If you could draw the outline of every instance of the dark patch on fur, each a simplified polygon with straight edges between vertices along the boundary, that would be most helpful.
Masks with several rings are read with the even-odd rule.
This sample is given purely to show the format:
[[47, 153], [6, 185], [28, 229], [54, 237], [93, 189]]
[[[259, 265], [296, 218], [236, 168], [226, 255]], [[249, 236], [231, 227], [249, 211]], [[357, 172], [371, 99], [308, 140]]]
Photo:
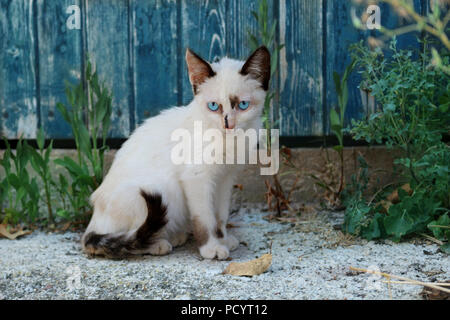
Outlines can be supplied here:
[[163, 205], [161, 195], [157, 194], [149, 194], [141, 190], [141, 195], [146, 202], [148, 212], [146, 220], [132, 236], [128, 237], [124, 234], [103, 234], [103, 235], [92, 232], [86, 235], [84, 239], [84, 246], [86, 251], [92, 255], [103, 255], [109, 258], [113, 258], [118, 259], [127, 257], [137, 250], [143, 250], [148, 248], [154, 241], [154, 235], [164, 227], [167, 223], [167, 207]]
[[220, 228], [219, 226], [216, 230], [216, 234], [219, 239], [224, 237], [224, 235], [221, 229]]
[[227, 114], [224, 118], [225, 124], [225, 128], [229, 128], [228, 121], [228, 116]]
[[242, 68], [240, 72], [243, 75], [248, 75], [254, 79], [259, 81], [263, 89], [267, 91], [269, 87], [270, 73], [270, 52], [265, 46], [261, 46], [253, 52], [253, 53], [247, 60]]
[[192, 221], [193, 233], [194, 237], [196, 240], [197, 244], [199, 247], [203, 246], [207, 242], [209, 238], [208, 231], [197, 217], [194, 217]]
[[231, 106], [232, 109], [237, 108], [240, 102], [240, 99], [238, 97], [234, 96], [231, 96], [229, 97]]
[[[191, 82], [194, 94], [195, 95], [197, 94], [198, 90], [198, 86], [201, 84], [208, 78], [214, 77], [216, 74], [212, 69], [210, 64], [193, 51], [192, 50], [188, 48], [186, 52], [190, 54], [196, 59], [195, 63], [201, 65], [202, 72], [199, 72], [191, 77], [191, 70], [189, 70], [189, 63], [190, 62], [186, 61], [188, 66], [189, 75], [189, 78]], [[187, 57], [186, 55], [186, 59], [187, 61]]]

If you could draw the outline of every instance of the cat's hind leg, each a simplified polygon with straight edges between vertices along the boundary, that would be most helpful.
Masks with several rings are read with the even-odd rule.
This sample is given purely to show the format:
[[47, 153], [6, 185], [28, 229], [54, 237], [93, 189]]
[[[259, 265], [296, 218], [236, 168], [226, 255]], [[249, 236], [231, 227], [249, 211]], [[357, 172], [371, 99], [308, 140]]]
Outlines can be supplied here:
[[159, 239], [156, 239], [154, 243], [153, 243], [146, 249], [146, 253], [153, 255], [165, 255], [171, 252], [173, 248], [171, 243], [167, 240], [163, 238]]
[[[114, 258], [118, 259], [127, 257], [134, 254], [141, 254], [146, 253], [162, 255], [170, 252], [172, 247], [162, 234], [168, 221], [167, 216], [167, 206], [162, 202], [162, 198], [160, 194], [150, 193], [140, 190], [140, 196], [133, 199], [136, 203], [134, 205], [136, 210], [140, 208], [146, 206], [147, 210], [145, 221], [137, 228], [127, 231], [115, 232], [115, 230], [103, 232], [99, 231], [100, 227], [107, 228], [105, 227], [113, 228], [111, 221], [115, 222], [115, 227], [120, 227], [119, 221], [127, 222], [131, 225], [134, 215], [126, 216], [117, 215], [115, 220], [107, 219], [108, 215], [101, 217], [97, 216], [97, 220], [92, 219], [89, 226], [82, 238], [82, 246], [85, 252], [91, 255], [102, 255], [110, 258]], [[117, 199], [116, 208], [115, 212], [122, 213], [126, 210], [119, 210], [121, 205], [126, 209], [128, 202], [123, 201], [123, 197]]]
[[179, 232], [170, 237], [170, 242], [172, 245], [174, 247], [183, 246], [181, 245], [185, 244], [189, 236], [187, 232]]

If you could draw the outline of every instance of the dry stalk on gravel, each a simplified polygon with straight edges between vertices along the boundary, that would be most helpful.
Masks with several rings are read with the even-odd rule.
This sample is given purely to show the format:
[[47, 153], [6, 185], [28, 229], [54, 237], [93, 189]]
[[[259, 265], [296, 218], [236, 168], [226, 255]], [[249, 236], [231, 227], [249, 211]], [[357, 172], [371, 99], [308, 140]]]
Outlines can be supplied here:
[[[415, 285], [419, 285], [430, 288], [442, 291], [446, 293], [450, 293], [450, 289], [444, 288], [444, 287], [450, 285], [447, 283], [431, 283], [419, 281], [399, 276], [372, 270], [363, 269], [363, 268], [350, 267], [350, 270], [354, 271], [380, 275], [386, 278], [388, 280], [386, 281], [389, 285], [392, 283], [410, 284]], [[391, 281], [391, 278], [400, 280], [402, 281]]]

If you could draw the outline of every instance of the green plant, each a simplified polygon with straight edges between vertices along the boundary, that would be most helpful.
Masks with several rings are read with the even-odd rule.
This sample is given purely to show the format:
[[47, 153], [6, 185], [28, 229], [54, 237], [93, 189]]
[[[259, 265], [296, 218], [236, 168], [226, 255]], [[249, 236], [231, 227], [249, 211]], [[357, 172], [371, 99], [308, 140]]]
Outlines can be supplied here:
[[[441, 10], [441, 6], [440, 1], [433, 1], [431, 9], [426, 15], [422, 15], [415, 11], [413, 3], [411, 1], [403, 0], [375, 0], [375, 2], [380, 2], [389, 4], [393, 10], [397, 12], [407, 21], [412, 21], [412, 23], [408, 25], [399, 27], [395, 29], [390, 29], [380, 25], [379, 31], [385, 36], [378, 40], [383, 41], [387, 39], [407, 33], [419, 31], [420, 32], [424, 32], [436, 38], [445, 47], [447, 52], [450, 51], [450, 42], [448, 35], [450, 29], [448, 25], [450, 21], [450, 11]], [[448, 63], [444, 63], [441, 53], [440, 54], [436, 48], [431, 48], [432, 59], [430, 63], [442, 71], [450, 75], [450, 68]], [[356, 28], [366, 30], [365, 24], [354, 14], [352, 18], [353, 24]], [[366, 4], [374, 4], [374, 0], [366, 0]], [[445, 1], [442, 1], [442, 8], [448, 8], [448, 6], [446, 7]], [[373, 41], [378, 43], [381, 41]]]
[[[36, 140], [38, 149], [35, 149], [22, 139], [20, 138], [14, 153], [5, 138], [6, 149], [0, 165], [5, 172], [5, 177], [0, 183], [0, 199], [2, 218], [3, 222], [7, 224], [15, 224], [21, 222], [35, 223], [42, 219], [49, 226], [55, 224], [54, 208], [58, 214], [64, 209], [51, 196], [56, 192], [61, 198], [61, 203], [65, 204], [65, 196], [68, 190], [62, 190], [61, 185], [54, 181], [52, 177], [50, 155], [52, 151], [53, 140], [51, 141], [45, 149], [45, 136], [42, 128], [38, 131]], [[47, 217], [42, 217], [40, 203], [43, 203], [47, 209]], [[7, 203], [6, 207], [3, 203]]]
[[0, 182], [2, 194], [0, 200], [6, 203], [6, 207], [1, 208], [3, 215], [2, 220], [7, 223], [10, 222], [14, 224], [20, 221], [26, 221], [31, 224], [38, 219], [40, 191], [35, 177], [31, 177], [27, 168], [31, 157], [30, 148], [27, 142], [20, 137], [16, 147], [16, 152], [13, 152], [8, 141], [4, 138], [6, 149], [0, 163], [5, 172], [4, 180]]
[[[69, 107], [58, 102], [57, 107], [66, 121], [70, 124], [77, 148], [76, 161], [69, 157], [54, 160], [54, 163], [61, 166], [66, 170], [66, 174], [60, 173], [57, 180], [51, 170], [52, 164], [50, 157], [53, 147], [53, 140], [45, 147], [45, 135], [42, 128], [37, 132], [37, 150], [20, 138], [14, 153], [5, 138], [6, 149], [0, 162], [0, 166], [5, 173], [5, 177], [0, 180], [0, 217], [3, 223], [16, 224], [20, 222], [34, 223], [39, 219], [44, 218], [48, 225], [55, 223], [56, 217], [71, 221], [82, 218], [84, 222], [90, 213], [89, 196], [102, 183], [104, 171], [104, 154], [107, 149], [106, 140], [110, 125], [111, 113], [111, 94], [106, 87], [99, 82], [97, 72], [93, 72], [91, 63], [87, 61], [84, 79], [77, 85], [66, 84], [66, 93], [69, 103]], [[40, 203], [45, 205], [47, 213], [45, 219], [40, 213]]]
[[31, 147], [29, 149], [30, 155], [31, 165], [40, 178], [44, 187], [45, 197], [45, 202], [47, 207], [48, 217], [48, 224], [54, 223], [53, 209], [52, 205], [51, 196], [51, 187], [55, 184], [53, 181], [50, 169], [50, 154], [52, 150], [53, 141], [50, 142], [46, 149], [44, 149], [45, 141], [45, 136], [42, 128], [38, 131], [36, 140], [38, 147], [38, 151]]
[[[401, 151], [401, 155], [394, 162], [401, 175], [401, 181], [406, 182], [411, 191], [407, 192], [401, 188], [397, 189], [399, 199], [385, 207], [380, 201], [366, 201], [359, 192], [350, 197], [346, 211], [346, 221], [343, 228], [348, 232], [361, 235], [369, 239], [380, 237], [390, 237], [397, 241], [405, 236], [425, 232], [431, 222], [448, 213], [450, 205], [449, 190], [450, 184], [448, 162], [450, 155], [450, 147], [442, 141], [443, 135], [450, 133], [450, 115], [448, 111], [450, 104], [450, 79], [444, 70], [430, 67], [432, 56], [431, 51], [425, 42], [424, 50], [419, 59], [414, 60], [412, 51], [397, 50], [395, 38], [389, 46], [393, 56], [386, 58], [380, 48], [371, 51], [361, 43], [356, 44], [351, 47], [352, 56], [363, 77], [361, 85], [373, 95], [379, 106], [378, 110], [363, 120], [353, 120], [350, 132], [357, 140], [362, 139], [368, 142], [383, 143], [389, 148]], [[387, 193], [379, 192], [378, 200], [382, 199]], [[444, 61], [448, 66], [448, 58]]]
[[336, 136], [338, 140], [339, 144], [332, 148], [339, 154], [340, 166], [340, 171], [339, 186], [335, 193], [336, 193], [335, 198], [338, 199], [343, 189], [344, 183], [344, 162], [343, 153], [344, 145], [343, 141], [344, 131], [344, 118], [348, 101], [348, 84], [347, 86], [348, 77], [351, 73], [354, 67], [356, 62], [353, 60], [346, 68], [341, 79], [337, 72], [333, 72], [333, 77], [334, 81], [338, 99], [338, 109], [330, 109], [330, 118], [331, 130]]
[[[104, 84], [100, 84], [97, 72], [93, 72], [91, 62], [87, 61], [85, 73], [85, 80], [76, 85], [66, 84], [66, 94], [70, 107], [60, 103], [56, 104], [58, 109], [66, 121], [70, 124], [77, 148], [77, 161], [67, 156], [62, 159], [56, 159], [55, 163], [65, 168], [72, 179], [69, 189], [61, 188], [61, 192], [65, 189], [75, 215], [86, 215], [91, 211], [88, 200], [91, 193], [101, 184], [104, 174], [104, 154], [107, 149], [106, 140], [110, 125], [112, 109], [111, 103], [112, 99], [111, 94]], [[61, 174], [58, 180], [61, 186], [69, 186], [69, 181]], [[60, 215], [67, 218], [68, 212], [63, 210]]]
[[437, 146], [442, 145], [442, 135], [449, 132], [450, 116], [448, 111], [450, 104], [450, 93], [449, 76], [442, 72], [426, 66], [431, 57], [424, 52], [420, 60], [413, 60], [411, 51], [400, 51], [396, 49], [396, 43], [395, 38], [391, 43], [390, 48], [393, 53], [391, 59], [385, 59], [382, 51], [378, 49], [371, 51], [361, 43], [351, 46], [352, 55], [363, 70], [363, 84], [375, 98], [381, 108], [363, 121], [352, 121], [353, 127], [350, 131], [357, 140], [363, 139], [369, 142], [385, 143], [389, 148], [399, 148], [404, 151], [406, 158], [400, 158], [396, 162], [407, 168], [410, 175], [417, 184], [419, 182], [416, 171], [419, 167], [424, 165], [418, 160], [428, 156], [428, 152], [433, 152]]
[[[284, 44], [277, 45], [276, 40], [276, 31], [277, 21], [275, 20], [271, 23], [269, 19], [269, 8], [267, 0], [260, 0], [257, 12], [255, 11], [251, 12], [257, 23], [258, 28], [255, 34], [248, 31], [249, 42], [251, 51], [256, 50], [259, 46], [264, 45], [271, 53], [271, 63], [270, 78], [273, 79], [277, 71], [278, 66], [279, 52], [284, 46]], [[283, 208], [289, 207], [289, 200], [290, 196], [285, 196], [283, 190], [276, 174], [273, 177], [273, 188], [268, 180], [266, 180], [266, 185], [268, 189], [266, 193], [266, 198], [270, 209], [271, 207], [272, 198], [274, 198], [278, 215], [280, 215]], [[275, 91], [269, 89], [265, 98], [262, 119], [265, 128], [267, 132], [267, 145], [266, 145], [269, 155], [272, 151], [271, 146], [272, 141], [271, 132], [272, 125], [277, 123], [272, 123], [271, 110], [275, 96]]]
[[[252, 11], [252, 14], [258, 24], [257, 34], [252, 34], [249, 30], [248, 32], [250, 47], [251, 50], [255, 50], [262, 45], [266, 46], [271, 51], [271, 79], [273, 79], [278, 67], [279, 52], [284, 46], [284, 44], [277, 45], [275, 37], [277, 22], [276, 20], [271, 24], [269, 20], [269, 9], [267, 0], [259, 0], [258, 12]], [[270, 133], [271, 125], [272, 127], [270, 109], [276, 93], [270, 89], [267, 93], [264, 104], [263, 117], [264, 128], [268, 130], [267, 149], [271, 150], [270, 146], [271, 144]]]
[[446, 244], [442, 244], [441, 248], [446, 252], [450, 252], [450, 218], [448, 213], [441, 215], [437, 220], [435, 220], [431, 222], [426, 226], [433, 232], [433, 234], [436, 238], [440, 240], [447, 241], [447, 243]]
[[325, 149], [326, 157], [326, 174], [322, 174], [320, 178], [318, 174], [310, 174], [309, 176], [314, 180], [316, 185], [323, 189], [325, 192], [324, 198], [328, 201], [326, 206], [336, 209], [341, 207], [342, 201], [341, 196], [344, 186], [344, 134], [345, 130], [344, 126], [345, 114], [348, 101], [348, 78], [355, 66], [355, 61], [353, 60], [345, 69], [342, 78], [337, 72], [333, 72], [333, 78], [337, 95], [338, 108], [331, 108], [329, 117], [331, 130], [334, 133], [338, 140], [338, 145], [333, 146], [333, 150], [337, 152], [339, 159], [339, 167], [337, 170], [335, 165], [330, 159], [328, 149]]

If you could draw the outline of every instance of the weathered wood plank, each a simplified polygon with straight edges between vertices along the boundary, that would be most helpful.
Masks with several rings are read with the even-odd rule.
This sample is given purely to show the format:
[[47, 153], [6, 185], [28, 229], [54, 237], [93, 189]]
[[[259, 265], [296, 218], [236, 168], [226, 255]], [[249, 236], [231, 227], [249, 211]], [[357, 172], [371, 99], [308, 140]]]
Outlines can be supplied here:
[[130, 123], [130, 108], [132, 97], [131, 76], [129, 50], [128, 9], [128, 4], [127, 0], [108, 1], [92, 0], [85, 0], [87, 37], [87, 51], [93, 63], [95, 62], [101, 80], [105, 82], [113, 94], [113, 109], [110, 136], [116, 138], [128, 136], [131, 128], [135, 125]]
[[38, 122], [38, 100], [37, 95], [35, 41], [34, 34], [35, 30], [34, 25], [34, 12], [33, 2], [29, 1], [18, 1], [0, 0], [0, 115], [1, 119], [0, 136], [4, 136], [9, 139], [16, 139], [22, 135], [25, 138], [34, 138], [36, 133]]
[[191, 86], [188, 79], [187, 68], [184, 57], [185, 50], [188, 47], [209, 61], [215, 61], [226, 55], [226, 36], [225, 1], [217, 0], [182, 0], [181, 5], [182, 37], [181, 47], [182, 61], [181, 71], [183, 78], [181, 87], [182, 97], [182, 104], [186, 104], [190, 102], [193, 96]]
[[[352, 23], [351, 14], [352, 2], [348, 1], [341, 1], [327, 0], [326, 3], [326, 62], [324, 66], [326, 75], [325, 80], [326, 101], [323, 113], [324, 121], [324, 131], [326, 135], [331, 135], [329, 115], [330, 109], [337, 107], [337, 96], [333, 79], [333, 72], [335, 71], [342, 75], [346, 67], [350, 64], [351, 60], [348, 48], [350, 44], [355, 43], [368, 37], [370, 31], [362, 31], [355, 28]], [[366, 111], [363, 107], [361, 100], [360, 90], [358, 88], [361, 78], [358, 73], [354, 72], [350, 76], [348, 80], [349, 97], [345, 117], [346, 124], [349, 124], [351, 118], [357, 118], [359, 119], [365, 115]], [[355, 7], [356, 13], [361, 14], [365, 8], [361, 7]]]
[[76, 5], [80, 6], [80, 1], [69, 0], [49, 1], [40, 0], [37, 2], [38, 12], [38, 21], [37, 25], [38, 29], [40, 63], [39, 68], [41, 105], [40, 109], [41, 115], [41, 126], [43, 127], [47, 137], [52, 138], [67, 138], [72, 137], [70, 125], [66, 122], [56, 108], [56, 103], [61, 102], [67, 105], [68, 103], [65, 93], [65, 81], [75, 84], [79, 82], [81, 78], [82, 58], [82, 48], [81, 29], [68, 29], [66, 23], [70, 15], [66, 13], [67, 8], [72, 5]]
[[288, 136], [316, 136], [323, 134], [322, 113], [322, 91], [323, 87], [322, 66], [323, 53], [322, 36], [322, 1], [308, 1], [282, 0], [279, 5], [280, 37], [280, 43], [286, 44], [280, 55], [280, 117], [281, 135]]
[[[249, 30], [253, 34], [257, 34], [258, 26], [256, 19], [252, 16], [252, 11], [258, 12], [258, 0], [250, 0], [246, 1], [234, 0], [226, 1], [226, 53], [229, 57], [242, 60], [246, 59], [250, 53], [249, 38], [248, 34]], [[274, 11], [270, 11], [270, 15]]]
[[[253, 16], [252, 12], [258, 13], [260, 1], [258, 0], [249, 0], [245, 1], [237, 0], [226, 1], [226, 53], [229, 57], [241, 60], [247, 59], [251, 52], [249, 36], [249, 32], [254, 35], [259, 35], [259, 26], [257, 21]], [[276, 19], [279, 24], [278, 7], [278, 0], [273, 1], [268, 0], [268, 25], [272, 26]], [[272, 108], [271, 112], [273, 121], [278, 120], [279, 112], [278, 95], [277, 93], [272, 101]], [[270, 81], [271, 90], [278, 93], [278, 88], [279, 72]]]
[[137, 125], [147, 118], [156, 115], [162, 110], [177, 105], [178, 101], [178, 59], [184, 59], [177, 54], [177, 6], [176, 2], [168, 0], [144, 1], [132, 0], [131, 5], [132, 14], [133, 54], [133, 67], [135, 103], [135, 117]]
[[[113, 119], [111, 137], [127, 137], [134, 128], [146, 118], [174, 105], [189, 103], [193, 97], [184, 59], [185, 47], [189, 47], [211, 62], [226, 55], [244, 60], [249, 53], [247, 33], [250, 28], [254, 33], [258, 27], [250, 12], [257, 10], [258, 0], [241, 1], [237, 0], [158, 0], [146, 1], [132, 0], [102, 1], [98, 0], [20, 1], [0, 0], [0, 132], [9, 138], [16, 138], [22, 134], [27, 138], [34, 138], [37, 127], [40, 122], [50, 138], [70, 138], [70, 129], [54, 108], [57, 101], [65, 102], [64, 81], [79, 82], [84, 52], [89, 52], [92, 61], [96, 63], [100, 76], [113, 92]], [[350, 1], [321, 0], [316, 1], [270, 0], [270, 19], [276, 18], [279, 23], [279, 42], [287, 44], [281, 53], [279, 78], [271, 79], [280, 84], [280, 111], [282, 136], [304, 136], [330, 134], [328, 117], [330, 108], [335, 107], [337, 101], [332, 75], [334, 70], [341, 74], [349, 62], [348, 45], [370, 35], [377, 36], [378, 31], [362, 32], [354, 29], [351, 22]], [[360, 118], [369, 112], [363, 106], [358, 88], [359, 78], [355, 72], [349, 79], [349, 103], [347, 108], [346, 123], [352, 118]], [[80, 4], [85, 13], [84, 30], [67, 30], [65, 9], [71, 4]], [[408, 23], [383, 3], [381, 9], [382, 24], [392, 28]], [[413, 34], [399, 36], [398, 43], [400, 48], [419, 47]], [[418, 11], [428, 11], [427, 0], [411, 0]]]
[[[351, 14], [352, 2], [342, 1], [327, 0], [326, 33], [326, 59], [325, 70], [326, 76], [325, 81], [326, 101], [323, 114], [324, 120], [325, 134], [332, 134], [330, 128], [329, 116], [330, 108], [337, 108], [337, 97], [333, 77], [333, 72], [335, 71], [342, 75], [344, 70], [351, 61], [348, 49], [349, 45], [372, 36], [378, 37], [380, 34], [377, 30], [367, 31], [362, 31], [354, 28], [351, 19]], [[351, 125], [351, 119], [360, 119], [374, 110], [374, 103], [368, 104], [361, 100], [361, 93], [358, 87], [361, 81], [359, 73], [353, 72], [348, 79], [349, 97], [345, 117], [345, 126]], [[406, 22], [397, 15], [392, 8], [385, 4], [380, 4], [381, 24], [389, 28], [394, 28], [402, 25]], [[414, 35], [410, 34], [398, 37], [398, 44], [400, 48], [417, 47], [418, 45]], [[357, 15], [361, 17], [367, 8], [362, 6], [354, 6]], [[414, 0], [415, 9], [420, 11], [421, 7], [421, 0]]]
[[[395, 11], [395, 9], [385, 3], [380, 3], [381, 19], [381, 25], [389, 29], [393, 29], [413, 23], [413, 21], [409, 21], [399, 12]], [[398, 48], [405, 49], [415, 49], [420, 47], [420, 43], [417, 41], [417, 37], [421, 37], [419, 32], [411, 32], [406, 34], [400, 35], [397, 38], [397, 44]], [[426, 2], [426, 0], [410, 0], [411, 4], [413, 5], [416, 12], [421, 13]], [[377, 30], [374, 33], [377, 37], [381, 35]]]

